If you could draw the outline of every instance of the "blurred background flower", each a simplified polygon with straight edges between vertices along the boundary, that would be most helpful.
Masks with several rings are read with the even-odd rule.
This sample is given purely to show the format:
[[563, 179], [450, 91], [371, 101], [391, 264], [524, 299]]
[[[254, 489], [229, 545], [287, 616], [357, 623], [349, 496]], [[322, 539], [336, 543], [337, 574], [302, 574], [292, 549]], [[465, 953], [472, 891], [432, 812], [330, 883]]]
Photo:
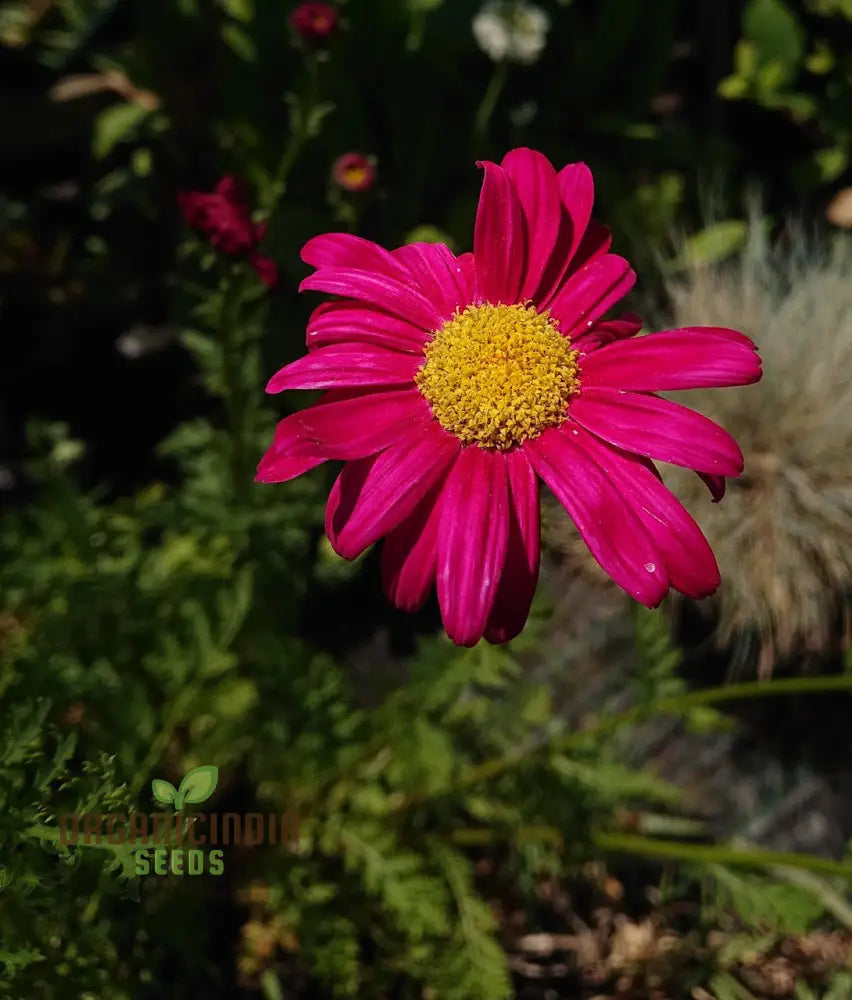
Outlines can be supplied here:
[[298, 5], [292, 12], [289, 19], [290, 25], [301, 39], [311, 42], [323, 42], [330, 38], [337, 26], [338, 20], [337, 8], [330, 4], [319, 2], [309, 2]]
[[187, 224], [205, 234], [213, 246], [229, 254], [240, 254], [254, 249], [264, 232], [250, 218], [245, 185], [236, 177], [226, 176], [219, 181], [212, 193], [194, 191], [180, 192], [177, 200]]
[[544, 9], [521, 0], [489, 0], [473, 18], [472, 27], [477, 44], [495, 62], [505, 61], [531, 64], [537, 61], [545, 46], [551, 19]]
[[219, 181], [213, 192], [184, 191], [178, 194], [178, 202], [186, 222], [208, 238], [212, 246], [230, 255], [245, 255], [263, 283], [269, 287], [277, 285], [277, 266], [272, 259], [258, 252], [258, 246], [265, 236], [268, 228], [267, 223], [256, 223], [251, 219], [246, 185], [238, 178], [227, 175]]
[[338, 157], [334, 162], [332, 169], [332, 176], [335, 183], [346, 191], [353, 192], [360, 192], [368, 190], [372, 187], [375, 181], [376, 173], [374, 160], [359, 152], [349, 152]]

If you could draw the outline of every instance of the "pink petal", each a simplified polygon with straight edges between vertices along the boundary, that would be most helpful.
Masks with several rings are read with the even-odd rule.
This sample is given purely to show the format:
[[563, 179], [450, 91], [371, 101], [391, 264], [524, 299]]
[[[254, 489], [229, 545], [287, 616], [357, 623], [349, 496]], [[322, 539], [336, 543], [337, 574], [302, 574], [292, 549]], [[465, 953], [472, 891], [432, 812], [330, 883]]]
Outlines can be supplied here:
[[524, 274], [526, 252], [523, 217], [520, 202], [508, 174], [497, 164], [486, 161], [478, 163], [485, 171], [474, 227], [474, 253], [479, 294], [489, 303], [515, 304], [518, 300]]
[[299, 414], [293, 414], [278, 423], [273, 441], [258, 465], [255, 481], [262, 483], [275, 483], [288, 481], [301, 475], [326, 461], [326, 457], [318, 450], [315, 442], [304, 436]]
[[508, 489], [506, 467], [501, 458], [474, 445], [462, 450], [445, 483], [438, 534], [437, 591], [444, 625], [449, 636], [458, 646], [473, 646], [482, 638], [495, 598], [503, 567], [508, 537]]
[[726, 479], [722, 476], [709, 474], [698, 472], [697, 474], [702, 481], [706, 484], [711, 494], [712, 502], [717, 503], [723, 499], [726, 491]]
[[[256, 482], [282, 482], [296, 477], [327, 460], [331, 456], [327, 455], [314, 436], [306, 432], [304, 424], [304, 410], [287, 417], [278, 423], [272, 443], [259, 464]], [[331, 390], [324, 393], [321, 402], [315, 409], [325, 405], [364, 396], [365, 390], [347, 388]]]
[[319, 348], [286, 366], [274, 375], [266, 387], [266, 393], [275, 393], [290, 389], [310, 389], [349, 386], [388, 385], [412, 382], [415, 373], [421, 364], [422, 359], [412, 355], [389, 350], [369, 344], [343, 344]]
[[488, 619], [484, 636], [491, 643], [507, 642], [521, 632], [528, 618], [539, 574], [540, 552], [540, 502], [538, 480], [521, 448], [504, 454], [510, 490], [510, 508], [509, 533], [505, 560], [493, 607]]
[[324, 402], [297, 413], [304, 438], [314, 442], [317, 453], [328, 459], [351, 460], [372, 455], [400, 441], [405, 435], [433, 419], [430, 408], [417, 388], [370, 392], [339, 401]]
[[717, 424], [702, 415], [679, 404], [651, 395], [643, 395], [612, 389], [583, 386], [580, 393], [570, 400], [569, 415], [598, 437], [630, 452], [714, 475], [737, 476], [742, 472], [743, 462], [741, 451], [733, 438]]
[[459, 281], [465, 293], [466, 301], [471, 302], [477, 301], [480, 298], [478, 288], [476, 274], [476, 265], [474, 256], [472, 252], [468, 252], [460, 255], [456, 258], [456, 263], [459, 270]]
[[441, 508], [441, 487], [435, 487], [405, 520], [387, 536], [382, 547], [381, 568], [384, 592], [390, 601], [401, 610], [415, 611], [423, 606], [435, 581], [438, 530]]
[[[703, 598], [715, 592], [721, 582], [718, 567], [709, 544], [694, 520], [675, 497], [660, 480], [652, 464], [647, 460], [633, 456], [605, 444], [583, 430], [574, 439], [605, 471], [617, 489], [638, 515], [661, 555], [671, 586], [690, 597]], [[563, 426], [563, 434], [569, 429]]]
[[596, 220], [591, 218], [581, 241], [571, 260], [565, 276], [570, 276], [586, 264], [608, 252], [612, 243], [612, 237], [609, 228]]
[[572, 264], [573, 259], [583, 244], [585, 232], [590, 223], [594, 197], [594, 185], [591, 171], [585, 163], [568, 164], [557, 174], [557, 183], [561, 204], [558, 214], [559, 228], [558, 238], [534, 298], [536, 302], [546, 306], [561, 285]]
[[582, 240], [591, 219], [591, 214], [594, 201], [594, 184], [592, 172], [585, 163], [580, 162], [567, 165], [558, 172], [558, 186], [562, 202], [571, 219], [572, 242], [569, 257], [573, 257]]
[[582, 382], [584, 386], [606, 386], [641, 391], [671, 390], [743, 385], [755, 382], [761, 377], [761, 364], [752, 341], [735, 331], [710, 328], [687, 328], [656, 333], [632, 340], [623, 340], [598, 349], [582, 360]]
[[390, 349], [412, 353], [421, 354], [427, 337], [423, 330], [399, 318], [353, 301], [326, 301], [314, 309], [307, 326], [306, 342], [309, 350], [331, 344], [350, 342], [370, 343]]
[[641, 603], [649, 607], [656, 607], [668, 590], [668, 580], [657, 548], [638, 516], [597, 462], [573, 440], [573, 435], [552, 427], [524, 445], [531, 464], [565, 508], [596, 560], [615, 582]]
[[362, 301], [408, 321], [424, 330], [436, 330], [441, 324], [441, 317], [434, 305], [410, 287], [410, 278], [407, 284], [379, 273], [343, 268], [330, 267], [321, 269], [302, 281], [299, 287], [300, 291], [313, 290]]
[[636, 274], [625, 259], [617, 255], [608, 254], [592, 261], [571, 277], [560, 290], [549, 306], [550, 313], [559, 323], [561, 332], [568, 337], [591, 330], [609, 309], [629, 292], [636, 280]]
[[575, 335], [572, 339], [572, 345], [583, 354], [588, 354], [607, 344], [624, 339], [628, 339], [636, 335], [642, 327], [642, 320], [636, 314], [628, 313], [615, 319], [601, 322], [584, 334]]
[[326, 533], [335, 551], [344, 558], [353, 559], [369, 546], [398, 526], [414, 509], [445, 472], [460, 450], [459, 441], [441, 429], [433, 420], [402, 442], [387, 449], [377, 456], [358, 460], [347, 464], [333, 486], [326, 509]]
[[411, 279], [402, 263], [394, 259], [391, 253], [373, 242], [348, 233], [331, 233], [313, 237], [302, 247], [301, 256], [303, 261], [316, 269], [338, 268], [374, 272], [404, 283]]
[[525, 272], [519, 296], [522, 301], [533, 297], [541, 282], [558, 238], [562, 221], [562, 206], [556, 172], [549, 160], [539, 152], [526, 148], [518, 148], [507, 153], [501, 165], [511, 181], [520, 202], [523, 217], [527, 255]]
[[449, 320], [456, 309], [464, 307], [472, 300], [467, 276], [458, 260], [445, 245], [419, 242], [403, 246], [394, 251], [394, 256], [406, 266], [420, 292], [433, 303], [444, 320]]

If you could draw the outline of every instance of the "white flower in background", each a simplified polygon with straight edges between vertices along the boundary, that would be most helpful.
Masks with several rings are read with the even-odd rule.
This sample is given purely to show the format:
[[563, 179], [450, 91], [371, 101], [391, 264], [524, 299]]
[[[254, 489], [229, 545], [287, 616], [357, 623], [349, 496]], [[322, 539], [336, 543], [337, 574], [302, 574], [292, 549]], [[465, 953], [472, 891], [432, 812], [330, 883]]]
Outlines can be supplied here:
[[546, 37], [550, 24], [550, 18], [544, 10], [521, 0], [489, 0], [474, 18], [472, 24], [473, 34], [480, 48], [495, 62], [504, 60], [528, 64], [534, 63], [539, 57], [546, 43]]
[[172, 330], [167, 327], [155, 328], [139, 324], [133, 327], [121, 335], [115, 343], [116, 350], [126, 358], [133, 360], [166, 348], [174, 339]]

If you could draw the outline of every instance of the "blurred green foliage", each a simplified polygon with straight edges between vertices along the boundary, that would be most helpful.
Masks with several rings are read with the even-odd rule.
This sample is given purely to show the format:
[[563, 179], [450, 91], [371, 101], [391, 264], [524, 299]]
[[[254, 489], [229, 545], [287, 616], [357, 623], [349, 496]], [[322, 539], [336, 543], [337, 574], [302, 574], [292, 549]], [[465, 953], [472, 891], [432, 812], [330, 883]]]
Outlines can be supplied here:
[[[170, 328], [191, 363], [200, 403], [159, 445], [156, 476], [142, 455], [138, 486], [123, 492], [82, 486], [89, 447], [56, 421], [33, 420], [25, 479], [30, 501], [6, 512], [0, 550], [0, 995], [19, 1000], [110, 1000], [244, 995], [501, 1000], [512, 988], [498, 904], [509, 898], [533, 913], [542, 879], [577, 878], [604, 835], [651, 816], [661, 825], [680, 820], [678, 790], [623, 763], [636, 723], [661, 710], [704, 732], [722, 724], [714, 709], [685, 702], [679, 652], [660, 613], [637, 613], [632, 717], [590, 720], [586, 733], [568, 732], [550, 691], [527, 670], [542, 635], [541, 614], [512, 647], [460, 650], [422, 628], [403, 653], [382, 654], [380, 643], [338, 648], [346, 603], [371, 573], [371, 554], [347, 564], [332, 553], [321, 532], [329, 475], [323, 468], [279, 488], [255, 487], [252, 473], [275, 428], [275, 414], [260, 390], [271, 371], [303, 350], [305, 305], [296, 296], [302, 243], [317, 232], [347, 228], [387, 243], [439, 239], [462, 251], [470, 246], [478, 180], [473, 161], [528, 143], [561, 163], [588, 159], [596, 174], [599, 210], [651, 288], [669, 271], [734, 254], [745, 236], [735, 195], [718, 222], [703, 230], [695, 181], [707, 164], [743, 172], [734, 143], [701, 127], [674, 53], [688, 4], [655, 0], [652, 18], [636, 0], [551, 4], [552, 27], [540, 62], [502, 72], [474, 44], [469, 24], [479, 5], [467, 0], [347, 0], [327, 47], [300, 42], [288, 24], [289, 6], [252, 0], [16, 0], [0, 8], [0, 46], [26, 66], [34, 86], [0, 110], [10, 146], [0, 161], [23, 164], [0, 204], [2, 303], [37, 316], [80, 314], [144, 320], [152, 290], [167, 303]], [[134, 876], [125, 846], [61, 845], [56, 826], [62, 813], [148, 811], [152, 778], [172, 780], [203, 763], [219, 767], [219, 811], [298, 812], [299, 845], [226, 852], [224, 879]], [[751, 101], [822, 130], [803, 189], [816, 193], [848, 169], [849, 68], [819, 19], [852, 17], [847, 4], [822, 2], [801, 10], [778, 0], [749, 0], [724, 97]], [[264, 248], [281, 267], [281, 288], [271, 296], [249, 269], [179, 235], [175, 195], [180, 188], [208, 189], [228, 171], [246, 178], [269, 229]], [[709, 887], [707, 913], [735, 910], [751, 943], [769, 915], [776, 934], [842, 919], [824, 894], [717, 866], [701, 872]], [[377, 157], [378, 183], [362, 196], [334, 188], [331, 163], [352, 148]], [[693, 233], [680, 257], [669, 258], [668, 238], [676, 221]], [[71, 180], [70, 211], [56, 213], [56, 183]], [[164, 402], [155, 384], [144, 421]], [[29, 187], [28, 168], [52, 166]]]
[[852, 139], [852, 120], [848, 109], [852, 106], [852, 61], [848, 42], [852, 25], [852, 6], [845, 0], [810, 0], [804, 6], [783, 0], [747, 0], [742, 17], [742, 36], [735, 48], [733, 73], [719, 83], [719, 94], [727, 99], [751, 101], [762, 107], [789, 116], [795, 124], [813, 136], [815, 148], [808, 155], [791, 164], [793, 175], [801, 190], [806, 192], [835, 181], [848, 170]]

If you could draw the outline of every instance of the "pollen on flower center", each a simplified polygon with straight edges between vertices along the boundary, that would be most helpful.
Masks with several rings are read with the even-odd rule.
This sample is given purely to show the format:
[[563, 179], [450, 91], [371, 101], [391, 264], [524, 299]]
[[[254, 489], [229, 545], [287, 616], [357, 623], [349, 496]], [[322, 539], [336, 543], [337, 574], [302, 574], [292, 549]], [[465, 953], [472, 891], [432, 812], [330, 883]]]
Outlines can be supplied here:
[[440, 424], [466, 444], [475, 443], [484, 448], [506, 450], [542, 433], [548, 427], [560, 424], [565, 418], [567, 401], [578, 388], [577, 353], [546, 313], [538, 313], [532, 305], [471, 305], [448, 320], [425, 347], [426, 361], [414, 378]]

